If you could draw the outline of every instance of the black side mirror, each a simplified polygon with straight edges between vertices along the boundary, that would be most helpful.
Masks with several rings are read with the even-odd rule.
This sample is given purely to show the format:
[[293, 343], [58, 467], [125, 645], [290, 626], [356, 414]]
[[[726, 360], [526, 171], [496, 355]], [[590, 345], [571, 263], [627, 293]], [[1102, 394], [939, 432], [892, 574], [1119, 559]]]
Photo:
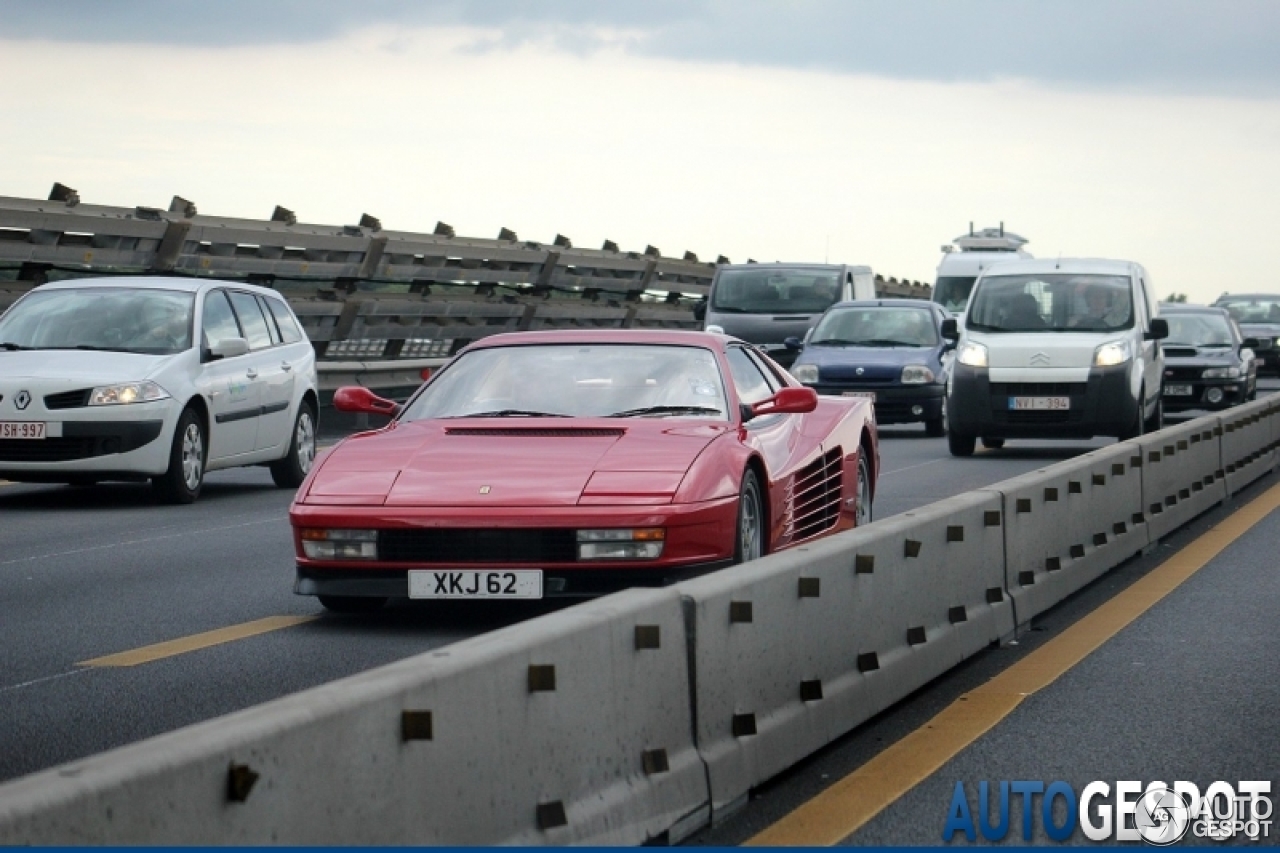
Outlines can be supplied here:
[[701, 324], [705, 320], [707, 309], [707, 301], [704, 299], [695, 303], [692, 310], [696, 321]]
[[1169, 327], [1166, 319], [1162, 318], [1155, 318], [1151, 320], [1150, 329], [1143, 337], [1147, 340], [1163, 340], [1169, 336]]
[[1257, 349], [1259, 346], [1259, 341], [1255, 338], [1245, 338], [1241, 344], [1241, 348], [1252, 349]]
[[787, 349], [798, 351], [804, 349], [804, 344], [800, 338], [796, 336], [788, 336], [783, 342]]
[[950, 341], [954, 344], [959, 339], [959, 330], [957, 320], [953, 317], [948, 317], [942, 321], [940, 333], [943, 338]]

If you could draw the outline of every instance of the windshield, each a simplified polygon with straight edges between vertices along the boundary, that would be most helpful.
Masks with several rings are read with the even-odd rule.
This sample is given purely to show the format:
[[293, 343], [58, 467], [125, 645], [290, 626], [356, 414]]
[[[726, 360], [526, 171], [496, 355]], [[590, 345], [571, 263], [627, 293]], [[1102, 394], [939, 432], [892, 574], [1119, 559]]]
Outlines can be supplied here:
[[444, 369], [403, 414], [402, 420], [475, 416], [500, 417], [538, 416], [603, 417], [659, 416], [727, 419], [728, 409], [722, 379], [715, 356], [707, 349], [683, 346], [612, 344], [556, 344], [484, 348], [468, 352]]
[[121, 351], [160, 355], [181, 352], [191, 347], [193, 294], [188, 292], [146, 288], [110, 287], [87, 287], [70, 289], [35, 290], [15, 304], [0, 319], [0, 346], [9, 349], [80, 349]]
[[758, 270], [721, 270], [714, 283], [710, 310], [723, 312], [761, 314], [819, 314], [840, 299], [840, 273], [836, 270], [814, 270], [769, 268]]
[[1230, 346], [1233, 340], [1227, 317], [1217, 312], [1202, 313], [1173, 313], [1165, 315], [1169, 328], [1169, 336], [1164, 343], [1169, 346]]
[[933, 300], [951, 313], [962, 313], [967, 305], [976, 277], [954, 276], [939, 276], [936, 281], [933, 294]]
[[1130, 284], [1128, 276], [1054, 273], [988, 276], [982, 279], [976, 290], [966, 321], [966, 327], [980, 331], [997, 332], [1052, 331], [1059, 332], [1112, 331], [1133, 327], [1133, 309]]
[[939, 340], [929, 309], [869, 306], [862, 307], [837, 308], [830, 311], [819, 322], [810, 336], [809, 344], [814, 346], [835, 345], [933, 347]]
[[1242, 297], [1220, 299], [1214, 305], [1225, 308], [1238, 323], [1280, 323], [1280, 295], [1276, 296]]

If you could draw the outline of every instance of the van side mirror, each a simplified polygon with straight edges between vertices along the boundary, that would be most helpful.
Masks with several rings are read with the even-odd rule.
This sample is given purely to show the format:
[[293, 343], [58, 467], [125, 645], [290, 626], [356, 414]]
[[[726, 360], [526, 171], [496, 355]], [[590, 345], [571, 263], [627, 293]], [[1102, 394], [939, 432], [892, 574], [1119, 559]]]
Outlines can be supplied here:
[[940, 335], [945, 339], [954, 342], [958, 341], [959, 335], [959, 330], [957, 320], [952, 317], [943, 319], [940, 330]]
[[708, 304], [706, 299], [702, 299], [695, 303], [692, 310], [695, 320], [700, 324], [704, 322], [705, 320]]
[[1150, 324], [1150, 331], [1143, 336], [1147, 340], [1163, 340], [1169, 336], [1169, 329], [1167, 320], [1163, 318], [1153, 318]]
[[796, 336], [788, 336], [783, 342], [786, 348], [790, 350], [798, 351], [804, 349], [804, 344], [800, 338]]
[[1259, 341], [1255, 338], [1249, 337], [1251, 338], [1244, 338], [1241, 344], [1242, 348], [1254, 350], [1259, 347]]

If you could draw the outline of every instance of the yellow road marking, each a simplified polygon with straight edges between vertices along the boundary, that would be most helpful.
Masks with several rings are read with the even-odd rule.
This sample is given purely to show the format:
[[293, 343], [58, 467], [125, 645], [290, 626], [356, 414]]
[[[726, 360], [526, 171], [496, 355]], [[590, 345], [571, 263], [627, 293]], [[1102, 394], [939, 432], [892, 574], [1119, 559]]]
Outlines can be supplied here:
[[1280, 505], [1280, 486], [1275, 486], [1216, 525], [1138, 581], [1050, 641], [986, 683], [965, 694], [923, 726], [881, 752], [863, 766], [745, 842], [749, 846], [830, 846], [841, 842], [1001, 721], [1027, 696], [1052, 683], [1182, 583]]
[[172, 640], [81, 662], [78, 666], [95, 667], [119, 667], [134, 666], [258, 635], [312, 621], [319, 617], [313, 616], [275, 616]]

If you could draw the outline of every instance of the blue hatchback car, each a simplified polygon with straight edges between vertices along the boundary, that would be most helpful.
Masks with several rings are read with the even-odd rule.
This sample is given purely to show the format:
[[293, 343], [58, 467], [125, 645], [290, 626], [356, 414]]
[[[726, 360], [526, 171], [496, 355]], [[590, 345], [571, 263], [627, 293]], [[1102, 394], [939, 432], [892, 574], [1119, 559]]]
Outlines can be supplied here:
[[801, 351], [789, 371], [797, 380], [824, 395], [873, 397], [879, 424], [924, 422], [929, 436], [946, 435], [945, 391], [954, 344], [941, 337], [940, 326], [948, 314], [937, 304], [905, 298], [840, 302], [827, 309], [804, 340], [789, 338], [788, 346]]

